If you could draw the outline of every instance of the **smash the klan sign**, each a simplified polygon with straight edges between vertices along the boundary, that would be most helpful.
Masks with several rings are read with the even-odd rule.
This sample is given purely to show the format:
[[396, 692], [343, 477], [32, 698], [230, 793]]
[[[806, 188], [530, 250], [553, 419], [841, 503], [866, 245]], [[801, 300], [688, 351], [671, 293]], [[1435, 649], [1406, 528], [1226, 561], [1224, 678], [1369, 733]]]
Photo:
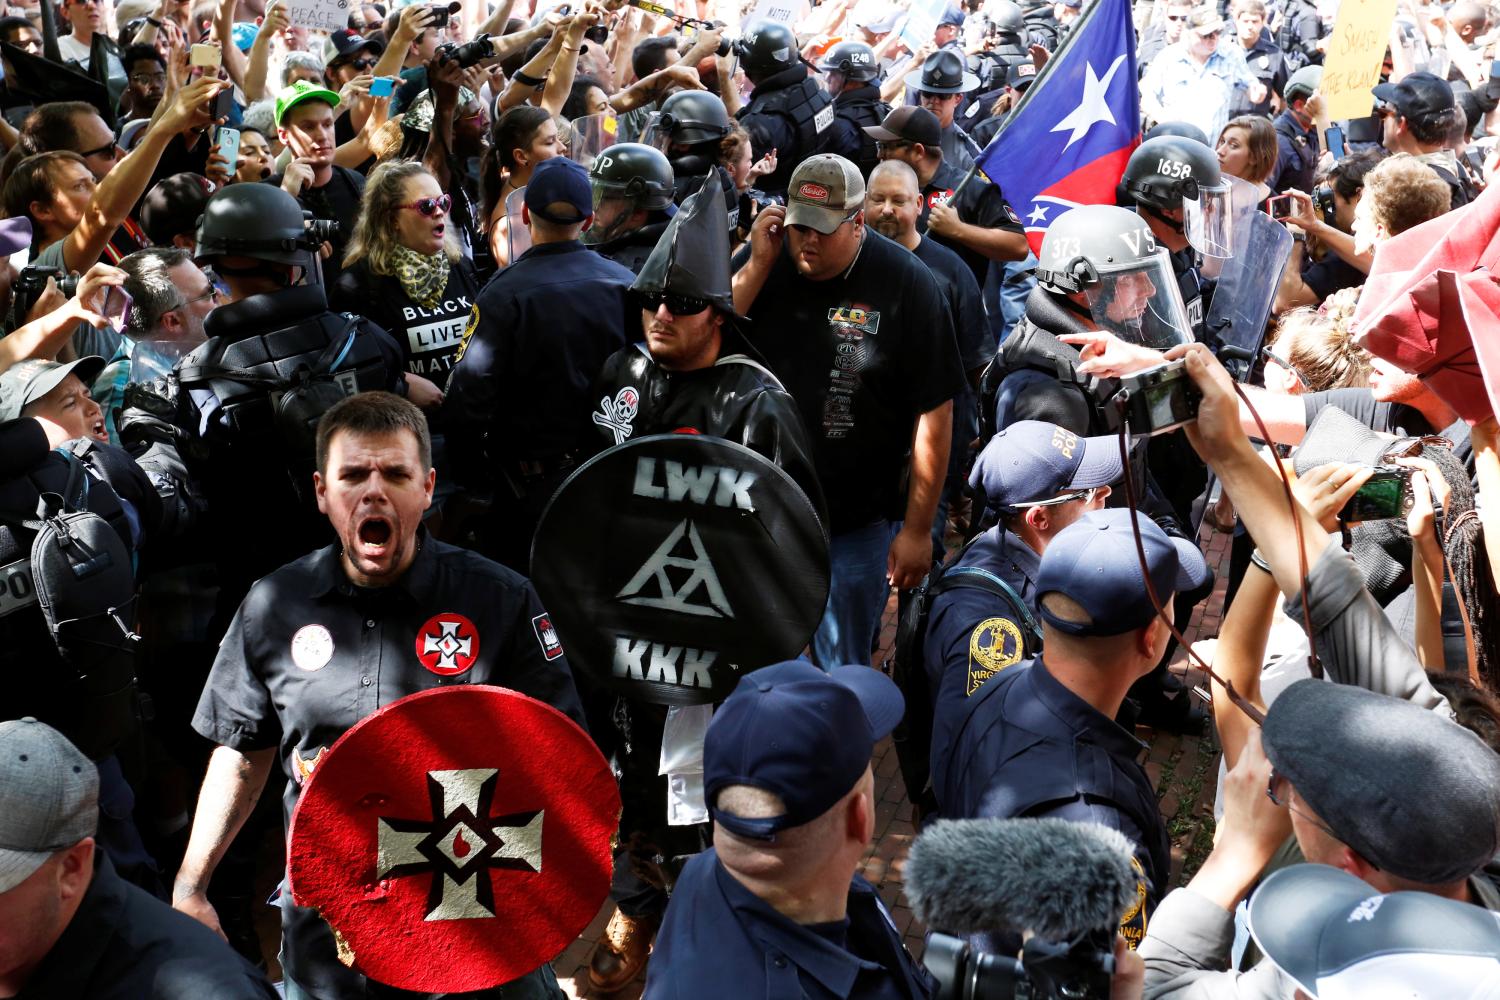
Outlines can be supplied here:
[[306, 783], [291, 820], [288, 877], [295, 902], [318, 910], [340, 939], [340, 957], [372, 980], [406, 990], [446, 993], [485, 989], [514, 980], [556, 957], [590, 923], [606, 896], [611, 876], [611, 843], [621, 809], [617, 786], [604, 758], [574, 721], [540, 701], [503, 688], [465, 685], [424, 691], [393, 702], [361, 721], [324, 753]]
[[745, 672], [801, 654], [821, 618], [829, 586], [828, 539], [814, 506], [786, 472], [751, 449], [719, 438], [686, 433], [653, 435], [628, 441], [599, 454], [574, 471], [555, 494], [539, 522], [532, 553], [532, 577], [567, 650], [570, 664], [606, 687], [645, 701], [671, 705], [709, 704], [727, 697]]

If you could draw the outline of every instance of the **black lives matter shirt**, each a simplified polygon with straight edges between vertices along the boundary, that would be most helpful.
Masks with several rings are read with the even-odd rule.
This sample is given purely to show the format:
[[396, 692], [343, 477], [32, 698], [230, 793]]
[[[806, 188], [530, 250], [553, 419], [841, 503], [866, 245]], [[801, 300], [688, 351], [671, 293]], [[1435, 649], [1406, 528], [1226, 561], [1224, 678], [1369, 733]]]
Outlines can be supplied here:
[[904, 513], [903, 473], [917, 416], [955, 398], [965, 383], [947, 303], [929, 269], [905, 249], [867, 228], [859, 254], [844, 275], [816, 283], [799, 275], [785, 249], [749, 311], [751, 340], [796, 402], [813, 444], [814, 462], [825, 493], [833, 534], [850, 531], [884, 519], [899, 519]]
[[468, 319], [478, 294], [478, 282], [472, 261], [462, 258], [450, 267], [448, 281], [439, 303], [434, 308], [427, 308], [411, 300], [396, 277], [372, 274], [364, 258], [345, 270], [334, 289], [331, 300], [334, 309], [363, 315], [387, 331], [401, 345], [407, 371], [428, 378], [441, 388], [446, 384]]

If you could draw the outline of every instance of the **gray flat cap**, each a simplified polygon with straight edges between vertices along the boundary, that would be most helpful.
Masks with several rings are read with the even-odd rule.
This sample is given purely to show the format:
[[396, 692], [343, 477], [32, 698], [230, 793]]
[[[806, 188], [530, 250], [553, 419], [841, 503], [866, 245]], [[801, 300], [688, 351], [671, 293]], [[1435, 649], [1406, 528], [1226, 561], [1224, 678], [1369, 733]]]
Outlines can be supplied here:
[[1485, 865], [1500, 849], [1500, 757], [1474, 734], [1442, 715], [1404, 701], [1350, 686], [1309, 679], [1292, 684], [1271, 704], [1263, 730], [1263, 745], [1274, 768], [1291, 782], [1297, 793], [1345, 844], [1385, 872], [1421, 883], [1440, 884], [1464, 879]]

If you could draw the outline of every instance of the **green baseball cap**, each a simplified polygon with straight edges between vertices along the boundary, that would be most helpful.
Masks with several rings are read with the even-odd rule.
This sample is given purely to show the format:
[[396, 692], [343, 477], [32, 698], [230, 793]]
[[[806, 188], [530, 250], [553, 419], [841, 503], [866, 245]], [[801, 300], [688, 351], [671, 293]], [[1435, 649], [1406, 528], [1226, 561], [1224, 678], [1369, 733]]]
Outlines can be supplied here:
[[317, 100], [322, 101], [336, 108], [340, 103], [340, 98], [336, 92], [307, 81], [299, 81], [284, 89], [276, 96], [275, 111], [275, 125], [280, 126], [285, 113], [298, 104], [308, 100]]

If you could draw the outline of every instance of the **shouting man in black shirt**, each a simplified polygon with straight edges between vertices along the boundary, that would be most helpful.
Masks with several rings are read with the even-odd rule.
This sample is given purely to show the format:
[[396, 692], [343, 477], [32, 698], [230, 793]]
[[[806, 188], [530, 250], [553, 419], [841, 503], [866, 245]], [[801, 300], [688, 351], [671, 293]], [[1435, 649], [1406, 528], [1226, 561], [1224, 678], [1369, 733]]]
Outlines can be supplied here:
[[[931, 568], [930, 533], [949, 457], [953, 402], [964, 382], [948, 307], [933, 275], [910, 252], [865, 227], [864, 182], [853, 163], [830, 153], [804, 160], [791, 177], [787, 206], [762, 209], [733, 282], [735, 310], [751, 319], [751, 339], [796, 401], [813, 442], [814, 462], [830, 514], [832, 577], [828, 607], [813, 641], [813, 652], [823, 666], [869, 661], [870, 646], [890, 585], [908, 589]], [[909, 482], [903, 497], [902, 484], [909, 457]]]

